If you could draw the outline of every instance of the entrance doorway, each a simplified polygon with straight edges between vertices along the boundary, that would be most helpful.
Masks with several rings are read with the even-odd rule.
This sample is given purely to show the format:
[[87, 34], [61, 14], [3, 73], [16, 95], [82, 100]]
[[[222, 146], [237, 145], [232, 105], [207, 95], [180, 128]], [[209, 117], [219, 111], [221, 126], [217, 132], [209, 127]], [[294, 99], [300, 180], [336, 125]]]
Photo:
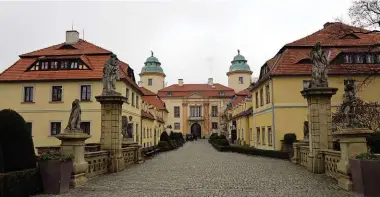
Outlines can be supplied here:
[[191, 127], [191, 133], [194, 137], [194, 134], [197, 138], [201, 138], [201, 127], [198, 123], [194, 123]]

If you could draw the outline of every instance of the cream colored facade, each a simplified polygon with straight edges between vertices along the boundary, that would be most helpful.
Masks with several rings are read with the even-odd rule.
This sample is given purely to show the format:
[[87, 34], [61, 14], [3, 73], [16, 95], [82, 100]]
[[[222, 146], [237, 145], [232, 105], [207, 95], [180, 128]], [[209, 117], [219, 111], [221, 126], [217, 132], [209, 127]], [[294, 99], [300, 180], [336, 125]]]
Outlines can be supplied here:
[[154, 106], [146, 102], [143, 102], [143, 106], [142, 110], [152, 115], [154, 119], [147, 118], [142, 115], [142, 129], [140, 141], [139, 143], [144, 147], [149, 147], [157, 145], [159, 141], [161, 135], [164, 130], [167, 117], [167, 112], [164, 110], [159, 110]]
[[[199, 93], [195, 93], [186, 97], [178, 98], [174, 98], [166, 97], [161, 99], [166, 103], [166, 106], [169, 112], [167, 120], [167, 124], [172, 126], [172, 130], [175, 132], [181, 132], [185, 135], [191, 133], [191, 127], [195, 124], [199, 124], [201, 127], [201, 133], [202, 137], [211, 135], [211, 133], [215, 132], [220, 133], [222, 120], [221, 121], [220, 113], [224, 111], [226, 107], [229, 100], [228, 98], [209, 98]], [[201, 106], [201, 114], [202, 114], [200, 118], [191, 117], [190, 110], [192, 106]], [[212, 106], [217, 106], [217, 116], [212, 116]], [[174, 111], [174, 107], [179, 107], [180, 114], [179, 117], [176, 117]], [[212, 130], [212, 123], [217, 124], [217, 128]], [[178, 129], [174, 127], [177, 124], [181, 125]]]
[[[311, 78], [304, 76], [285, 76], [283, 77], [274, 77], [262, 82], [251, 90], [252, 96], [252, 101], [253, 113], [252, 117], [246, 118], [241, 118], [236, 120], [237, 133], [238, 139], [244, 137], [244, 142], [252, 146], [263, 149], [271, 149], [280, 150], [284, 134], [289, 133], [295, 133], [298, 140], [302, 140], [304, 136], [303, 131], [303, 122], [307, 121], [307, 101], [300, 93], [303, 89], [303, 81]], [[357, 96], [366, 101], [376, 101], [380, 100], [380, 92], [378, 90], [380, 86], [380, 77], [376, 76], [366, 85], [362, 86], [358, 89]], [[337, 94], [333, 96], [331, 102], [332, 112], [336, 112], [337, 108], [342, 102], [344, 90], [344, 81], [348, 78], [344, 76], [329, 76], [329, 87], [338, 88]], [[234, 115], [238, 114], [246, 107], [242, 103], [229, 111]], [[355, 83], [360, 84], [367, 76], [351, 76], [349, 80], [355, 80]], [[269, 94], [267, 94], [266, 87], [269, 87]], [[229, 120], [229, 125], [231, 126], [233, 120]], [[247, 119], [251, 119], [247, 125]], [[231, 127], [228, 128], [231, 134]], [[261, 96], [261, 90], [263, 90]]]
[[[32, 134], [35, 147], [44, 146], [55, 146], [60, 144], [60, 141], [51, 134], [51, 122], [61, 122], [61, 133], [66, 128], [69, 117], [72, 101], [81, 98], [81, 85], [90, 85], [91, 89], [91, 96], [89, 101], [80, 101], [82, 112], [82, 122], [90, 122], [90, 134], [92, 137], [87, 140], [86, 143], [100, 143], [101, 115], [100, 104], [96, 101], [95, 96], [101, 95], [103, 86], [101, 80], [87, 81], [79, 81], [81, 80], [69, 81], [64, 81], [44, 82], [40, 81], [28, 82], [13, 82], [9, 83], [4, 82], [0, 83], [0, 109], [10, 108], [18, 112], [28, 122], [32, 124]], [[139, 141], [136, 139], [141, 131], [141, 94], [123, 81], [118, 81], [115, 90], [126, 96], [127, 89], [129, 89], [129, 103], [123, 103], [122, 116], [132, 117], [133, 129], [133, 133], [134, 141]], [[23, 103], [24, 86], [33, 87], [34, 91], [32, 103]], [[62, 101], [53, 102], [51, 98], [52, 96], [52, 86], [62, 86]], [[134, 105], [132, 105], [132, 94], [134, 97]]]
[[[240, 71], [235, 71], [233, 72], [229, 72], [227, 73], [228, 79], [228, 87], [234, 88], [235, 92], [239, 92], [247, 88], [252, 82], [251, 78], [252, 72]], [[243, 79], [242, 81], [238, 78], [242, 78]]]
[[146, 72], [144, 73], [140, 73], [140, 79], [144, 85], [145, 88], [157, 94], [158, 90], [159, 90], [165, 87], [165, 83], [164, 78], [165, 80], [165, 74], [156, 72], [154, 73], [150, 72]]

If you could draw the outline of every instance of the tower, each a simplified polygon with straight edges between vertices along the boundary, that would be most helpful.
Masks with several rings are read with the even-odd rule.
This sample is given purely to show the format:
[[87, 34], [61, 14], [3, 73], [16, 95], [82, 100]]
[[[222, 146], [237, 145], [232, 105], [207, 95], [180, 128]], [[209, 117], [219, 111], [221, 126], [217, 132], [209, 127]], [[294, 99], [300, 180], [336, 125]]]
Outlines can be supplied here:
[[234, 89], [236, 93], [244, 89], [248, 88], [251, 83], [251, 79], [252, 71], [251, 71], [249, 66], [247, 63], [247, 61], [244, 56], [240, 55], [240, 50], [238, 50], [238, 53], [231, 62], [232, 64], [229, 69], [229, 72], [227, 72], [228, 80], [228, 86], [233, 89]]
[[153, 50], [150, 57], [148, 57], [144, 64], [145, 64], [141, 71], [140, 75], [140, 79], [143, 87], [155, 93], [156, 93], [161, 89], [165, 87], [165, 82], [164, 84], [165, 76], [166, 76], [164, 73], [162, 67], [161, 69], [161, 64], [157, 58], [153, 56]]

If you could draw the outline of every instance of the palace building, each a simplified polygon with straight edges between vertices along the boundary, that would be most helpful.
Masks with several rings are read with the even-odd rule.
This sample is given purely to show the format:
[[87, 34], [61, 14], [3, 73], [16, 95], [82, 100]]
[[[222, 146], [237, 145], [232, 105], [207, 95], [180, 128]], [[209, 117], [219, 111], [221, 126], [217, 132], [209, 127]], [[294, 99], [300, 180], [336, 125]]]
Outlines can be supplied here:
[[240, 55], [240, 50], [236, 56], [235, 56], [230, 67], [229, 72], [227, 72], [228, 80], [228, 87], [218, 83], [214, 83], [213, 79], [209, 78], [207, 83], [201, 84], [186, 84], [183, 79], [178, 79], [178, 84], [173, 84], [164, 88], [165, 75], [158, 59], [152, 55], [146, 60], [145, 64], [140, 73], [142, 86], [147, 89], [158, 95], [165, 103], [168, 111], [167, 124], [171, 126], [171, 130], [185, 134], [193, 133], [199, 137], [209, 136], [213, 132], [220, 132], [224, 130], [225, 125], [220, 114], [225, 110], [230, 99], [235, 93], [247, 88], [251, 83], [251, 76], [252, 72], [244, 56]]
[[[280, 150], [282, 137], [287, 133], [296, 133], [298, 141], [303, 139], [303, 129], [304, 121], [308, 121], [307, 117], [308, 113], [307, 102], [300, 92], [305, 88], [309, 87], [311, 76], [312, 61], [309, 55], [313, 46], [319, 41], [323, 49], [329, 57], [329, 75], [328, 82], [330, 87], [338, 88], [338, 92], [332, 97], [331, 104], [333, 113], [342, 102], [345, 83], [354, 83], [357, 96], [366, 101], [380, 101], [380, 79], [378, 75], [380, 66], [380, 36], [379, 32], [357, 28], [340, 23], [326, 23], [322, 29], [305, 37], [283, 46], [275, 56], [267, 61], [261, 68], [259, 80], [249, 88], [250, 96], [235, 96], [235, 100], [231, 101], [229, 109], [225, 111], [224, 116], [230, 126], [228, 130], [232, 137], [236, 131], [241, 143], [264, 149]], [[252, 106], [252, 113], [248, 110]]]
[[[87, 41], [80, 39], [78, 31], [66, 31], [66, 41], [62, 43], [28, 53], [20, 55], [20, 59], [0, 74], [0, 109], [10, 108], [16, 111], [22, 115], [26, 122], [33, 139], [35, 146], [54, 146], [60, 144], [60, 140], [56, 139], [54, 136], [62, 132], [65, 128], [68, 122], [72, 102], [79, 98], [82, 111], [82, 119], [81, 128], [92, 136], [85, 142], [90, 143], [99, 143], [101, 136], [101, 105], [96, 101], [95, 96], [101, 95], [103, 87], [102, 81], [104, 64], [110, 57], [112, 52], [95, 45]], [[134, 70], [127, 64], [122, 61], [119, 61], [120, 68], [119, 72], [120, 78], [116, 85], [116, 90], [128, 98], [128, 102], [124, 103], [122, 107], [122, 111], [123, 119], [128, 127], [128, 135], [133, 141], [140, 142], [139, 135], [141, 131], [142, 102], [143, 92], [135, 82]]]

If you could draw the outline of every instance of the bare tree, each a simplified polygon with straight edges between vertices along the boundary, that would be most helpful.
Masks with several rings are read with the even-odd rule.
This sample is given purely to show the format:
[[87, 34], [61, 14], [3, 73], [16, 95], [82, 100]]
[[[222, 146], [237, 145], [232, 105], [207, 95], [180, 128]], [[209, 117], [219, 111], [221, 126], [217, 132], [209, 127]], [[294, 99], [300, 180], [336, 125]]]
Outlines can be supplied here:
[[376, 0], [356, 0], [358, 1], [354, 1], [352, 6], [350, 7], [349, 11], [349, 15], [352, 21], [353, 25], [366, 28], [376, 28], [380, 27], [380, 1]]

